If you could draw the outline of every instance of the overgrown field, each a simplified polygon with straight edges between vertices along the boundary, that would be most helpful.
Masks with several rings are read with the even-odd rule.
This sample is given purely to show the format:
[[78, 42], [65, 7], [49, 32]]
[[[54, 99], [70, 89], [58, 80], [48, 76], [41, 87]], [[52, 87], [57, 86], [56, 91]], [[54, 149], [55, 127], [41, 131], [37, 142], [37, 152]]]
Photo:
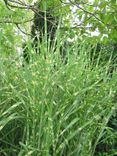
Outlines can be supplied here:
[[[1, 57], [0, 60], [0, 156], [113, 156], [117, 154], [117, 119], [113, 116], [116, 116], [117, 97], [117, 73], [114, 69], [112, 74], [109, 73], [111, 64], [111, 57], [102, 62], [104, 56], [101, 51], [97, 58], [93, 57], [91, 46], [88, 46], [85, 42], [81, 44], [74, 43], [71, 47], [66, 48], [67, 64], [63, 63], [58, 47], [54, 53], [46, 53], [46, 59], [45, 56], [45, 50], [43, 46], [41, 55], [37, 55], [31, 54], [30, 60], [31, 60], [29, 64], [19, 65], [19, 60], [14, 60], [11, 58], [7, 58]], [[115, 122], [115, 127], [113, 126]]]

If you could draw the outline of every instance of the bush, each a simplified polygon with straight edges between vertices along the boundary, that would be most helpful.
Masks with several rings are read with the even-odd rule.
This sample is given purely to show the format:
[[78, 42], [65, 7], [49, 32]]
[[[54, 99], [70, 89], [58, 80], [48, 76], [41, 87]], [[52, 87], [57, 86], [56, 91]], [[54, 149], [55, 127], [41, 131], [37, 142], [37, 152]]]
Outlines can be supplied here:
[[[109, 140], [114, 140], [116, 132], [111, 132], [110, 137], [108, 132], [110, 129], [107, 125], [109, 120], [114, 112], [117, 104], [114, 100], [116, 91], [117, 77], [117, 73], [113, 72], [111, 79], [108, 74], [109, 62], [108, 60], [103, 66], [97, 62], [95, 66], [90, 62], [90, 47], [84, 42], [80, 44], [75, 43], [70, 47], [66, 48], [68, 61], [66, 65], [62, 62], [58, 47], [54, 53], [51, 52], [46, 54], [46, 60], [44, 56], [46, 51], [43, 47], [43, 54], [39, 55], [31, 55], [31, 63], [23, 66], [19, 67], [15, 61], [1, 58], [0, 65], [0, 116], [0, 155], [5, 156], [26, 156], [30, 155], [35, 156], [51, 156], [49, 155], [58, 156], [93, 156], [97, 145], [100, 139], [104, 136], [104, 141], [108, 140], [108, 135], [111, 139]], [[112, 149], [108, 149], [112, 151], [117, 152]], [[33, 52], [33, 49], [29, 50]]]

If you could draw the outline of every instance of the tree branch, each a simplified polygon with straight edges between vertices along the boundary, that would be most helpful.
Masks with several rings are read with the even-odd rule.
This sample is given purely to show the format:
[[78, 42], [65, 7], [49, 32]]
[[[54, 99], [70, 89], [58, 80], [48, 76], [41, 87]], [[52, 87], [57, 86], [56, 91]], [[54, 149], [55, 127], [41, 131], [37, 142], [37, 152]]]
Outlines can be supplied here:
[[22, 24], [27, 23], [33, 21], [33, 18], [28, 20], [18, 22], [18, 21], [5, 20], [1, 21], [0, 22], [1, 23], [5, 23], [14, 24], [19, 25], [17, 24]]
[[75, 3], [70, 0], [68, 1], [73, 5], [74, 5], [85, 13], [86, 13], [92, 16], [99, 21], [105, 25], [105, 23], [99, 18], [95, 15], [95, 13], [90, 12], [79, 6], [79, 4]]
[[16, 24], [17, 28], [24, 34], [29, 36], [33, 36], [30, 34], [25, 32], [20, 28], [19, 24]]

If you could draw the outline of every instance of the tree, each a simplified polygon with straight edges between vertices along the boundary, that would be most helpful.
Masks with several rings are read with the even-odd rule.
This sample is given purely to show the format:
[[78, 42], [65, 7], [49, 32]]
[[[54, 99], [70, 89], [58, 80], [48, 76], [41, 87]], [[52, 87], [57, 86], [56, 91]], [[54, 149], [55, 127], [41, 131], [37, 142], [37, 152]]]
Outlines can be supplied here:
[[[40, 0], [42, 1], [38, 0], [37, 1], [39, 4], [41, 9], [43, 10], [45, 6], [45, 3], [47, 8], [51, 8], [54, 14], [59, 14], [60, 16], [60, 12], [63, 18], [64, 24], [62, 28], [63, 29], [65, 30], [70, 29], [78, 34], [80, 34], [84, 36], [89, 36], [95, 41], [96, 39], [99, 43], [100, 40], [106, 43], [106, 42], [110, 41], [116, 43], [117, 39], [117, 13], [116, 0], [78, 0], [52, 0]], [[11, 23], [16, 25], [19, 27], [23, 24], [32, 21], [32, 16], [27, 16], [26, 14], [30, 11], [35, 12], [36, 8], [33, 2], [33, 0], [26, 0], [25, 2], [21, 0], [20, 1], [16, 0], [17, 1], [11, 0], [4, 0], [5, 3], [7, 8], [8, 14], [10, 14], [9, 21], [6, 17], [5, 13], [4, 12], [5, 18], [1, 18], [0, 23]], [[93, 31], [98, 31], [99, 36], [91, 36], [91, 32], [95, 32]], [[15, 11], [15, 16], [12, 11]], [[2, 5], [3, 7], [3, 3], [1, 1]], [[4, 5], [5, 11], [6, 9]], [[70, 24], [73, 23], [75, 24]]]

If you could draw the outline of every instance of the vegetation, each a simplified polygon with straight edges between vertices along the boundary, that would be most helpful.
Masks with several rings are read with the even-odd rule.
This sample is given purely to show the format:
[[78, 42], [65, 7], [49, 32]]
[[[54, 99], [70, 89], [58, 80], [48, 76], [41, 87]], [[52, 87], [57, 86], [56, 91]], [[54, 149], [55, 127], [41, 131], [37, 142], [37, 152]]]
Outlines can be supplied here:
[[[116, 1], [109, 0], [105, 1], [95, 0], [91, 2], [83, 1], [68, 1], [55, 0], [52, 4], [51, 0], [45, 1], [47, 0], [38, 1], [42, 10], [49, 7], [53, 12], [53, 16], [57, 16], [60, 15], [61, 20], [55, 35], [55, 39], [51, 47], [49, 45], [51, 41], [47, 40], [47, 33], [42, 38], [42, 42], [37, 41], [40, 50], [40, 54], [35, 54], [35, 49], [32, 45], [31, 30], [30, 22], [33, 20], [33, 16], [36, 8], [32, 0], [21, 1], [5, 0], [0, 2], [0, 14], [3, 14], [0, 18], [0, 155], [3, 156], [113, 156], [117, 155], [117, 69], [117, 61], [116, 14]], [[24, 62], [22, 52], [23, 51], [22, 47], [25, 42], [27, 43], [28, 52], [30, 55], [30, 60], [28, 63]], [[71, 19], [75, 16], [77, 16], [78, 20], [81, 21], [80, 25], [72, 25]], [[99, 36], [93, 36], [89, 34], [98, 28]], [[65, 53], [64, 59], [61, 54], [61, 46], [64, 45]], [[71, 11], [71, 7], [75, 7], [74, 13]], [[109, 19], [112, 12], [113, 14], [113, 18]], [[91, 28], [86, 30], [90, 23]], [[59, 8], [58, 10], [53, 8]]]
[[68, 54], [68, 62], [65, 66], [62, 62], [58, 49], [57, 48], [55, 53], [47, 53], [47, 57], [45, 61], [44, 55], [36, 56], [32, 55], [32, 62], [28, 65], [21, 67], [18, 66], [17, 61], [13, 61], [12, 59], [1, 59], [0, 70], [1, 79], [0, 96], [1, 118], [0, 123], [1, 149], [0, 151], [1, 155], [22, 155], [43, 156], [47, 155], [48, 156], [52, 153], [56, 156], [68, 155], [77, 156], [75, 155], [85, 156], [94, 156], [96, 146], [101, 137], [104, 136], [104, 141], [108, 147], [106, 155], [113, 155], [116, 153], [114, 145], [116, 140], [116, 130], [109, 128], [107, 124], [112, 115], [115, 111], [116, 101], [115, 97], [117, 80], [117, 73], [113, 71], [113, 75], [110, 79], [108, 72], [110, 61], [109, 59], [105, 64], [99, 64], [99, 59], [94, 67], [90, 62], [90, 54], [91, 48], [85, 42], [81, 44], [74, 43], [71, 49], [67, 48]]

